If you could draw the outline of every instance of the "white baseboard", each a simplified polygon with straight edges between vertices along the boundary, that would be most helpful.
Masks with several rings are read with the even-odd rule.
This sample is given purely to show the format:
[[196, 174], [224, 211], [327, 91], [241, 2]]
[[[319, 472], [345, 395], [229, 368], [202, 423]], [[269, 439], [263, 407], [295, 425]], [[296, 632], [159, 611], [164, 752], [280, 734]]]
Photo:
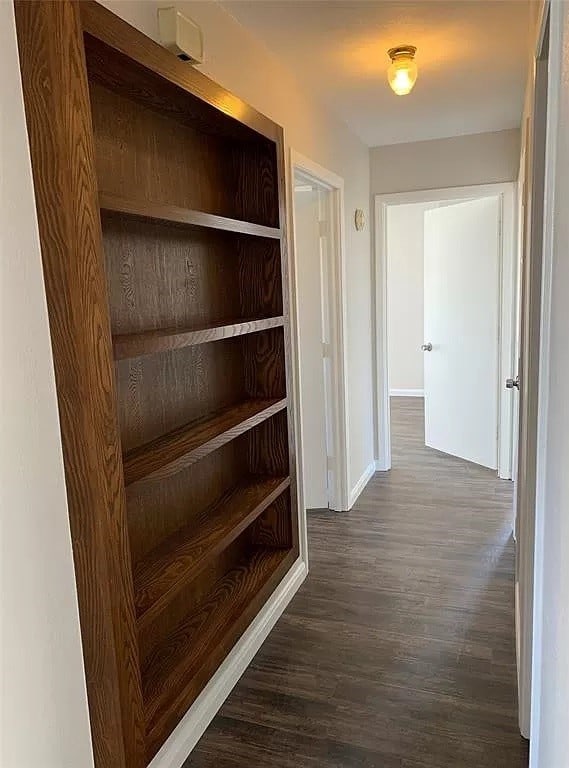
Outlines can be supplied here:
[[386, 472], [390, 470], [392, 466], [386, 466], [384, 462], [376, 459], [375, 464], [375, 471], [378, 472]]
[[299, 558], [293, 565], [277, 589], [240, 639], [187, 713], [150, 763], [148, 768], [181, 768], [191, 752], [222, 705], [298, 589], [306, 577], [307, 571], [305, 562]]
[[374, 460], [366, 469], [349, 494], [348, 503], [348, 509], [351, 509], [364, 489], [376, 470], [376, 464]]
[[424, 389], [391, 389], [389, 393], [390, 397], [424, 397]]

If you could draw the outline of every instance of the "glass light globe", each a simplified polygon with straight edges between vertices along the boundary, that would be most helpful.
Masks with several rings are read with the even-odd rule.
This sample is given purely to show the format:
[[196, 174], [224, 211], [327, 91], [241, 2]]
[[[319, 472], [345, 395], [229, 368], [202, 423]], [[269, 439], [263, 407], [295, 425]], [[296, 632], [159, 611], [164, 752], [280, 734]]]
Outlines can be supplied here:
[[418, 73], [418, 68], [414, 58], [416, 49], [412, 45], [398, 48], [391, 49], [387, 52], [392, 61], [388, 69], [388, 82], [393, 91], [398, 95], [407, 95], [412, 89], [416, 81]]

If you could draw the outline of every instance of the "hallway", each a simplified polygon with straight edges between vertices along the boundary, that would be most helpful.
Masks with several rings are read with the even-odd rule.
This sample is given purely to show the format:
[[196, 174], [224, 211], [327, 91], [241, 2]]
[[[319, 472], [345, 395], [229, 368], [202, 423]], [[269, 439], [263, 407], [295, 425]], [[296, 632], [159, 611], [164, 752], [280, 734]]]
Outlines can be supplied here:
[[302, 768], [310, 766], [328, 768], [521, 768], [527, 765], [527, 747], [517, 730], [513, 600], [514, 549], [511, 534], [512, 484], [497, 480], [494, 473], [424, 448], [422, 399], [396, 398], [392, 404], [393, 471], [375, 476], [349, 514], [313, 513], [309, 515], [310, 575], [184, 766], [188, 768]]

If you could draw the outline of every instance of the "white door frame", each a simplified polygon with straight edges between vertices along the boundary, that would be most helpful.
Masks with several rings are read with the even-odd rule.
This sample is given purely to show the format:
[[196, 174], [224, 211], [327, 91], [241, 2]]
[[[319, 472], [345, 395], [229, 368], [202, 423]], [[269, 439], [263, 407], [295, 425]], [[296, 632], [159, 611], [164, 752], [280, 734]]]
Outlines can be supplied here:
[[543, 606], [544, 534], [546, 511], [547, 433], [549, 411], [551, 322], [551, 313], [555, 207], [555, 188], [558, 173], [564, 174], [566, 169], [557, 167], [557, 140], [559, 125], [559, 108], [563, 66], [563, 3], [544, 0], [534, 52], [534, 60], [539, 57], [549, 13], [549, 61], [545, 161], [541, 306], [538, 411], [536, 463], [536, 497], [533, 541], [520, 542], [520, 546], [532, 547], [533, 551], [533, 574], [520, 573], [520, 590], [528, 583], [533, 587], [533, 610], [532, 623], [521, 630], [530, 636], [528, 647], [532, 648], [530, 734], [530, 768], [538, 768], [540, 749], [541, 720], [542, 660], [544, 653], [542, 631], [544, 621]]
[[[319, 187], [332, 192], [330, 235], [332, 262], [328, 271], [329, 285], [324, 287], [330, 318], [330, 347], [332, 390], [330, 400], [330, 412], [325, 416], [331, 428], [334, 456], [331, 468], [332, 481], [330, 489], [330, 508], [337, 511], [348, 510], [348, 476], [349, 436], [347, 402], [347, 358], [345, 280], [344, 179], [290, 148], [290, 191], [294, 195], [294, 176], [297, 171]], [[296, 349], [299, 349], [299, 327], [297, 277], [297, 256], [293, 200], [290, 205], [291, 219], [291, 272], [294, 324], [296, 336]], [[298, 435], [302, 435], [301, 374], [297, 360], [297, 390], [300, 406]], [[302, 473], [302, 446], [299, 445], [298, 465], [301, 489], [304, 485], [304, 478], [300, 477]], [[301, 508], [305, 515], [303, 490], [301, 496]]]
[[521, 168], [525, 196], [520, 205], [523, 209], [524, 244], [523, 251], [524, 285], [520, 297], [520, 425], [520, 439], [526, 439], [520, 450], [516, 505], [516, 520], [518, 537], [516, 550], [516, 644], [518, 667], [519, 724], [522, 735], [529, 739], [531, 724], [532, 650], [534, 611], [534, 558], [537, 497], [538, 432], [540, 390], [543, 383], [540, 379], [540, 351], [542, 334], [547, 333], [547, 326], [543, 326], [542, 286], [545, 274], [544, 247], [546, 207], [546, 135], [548, 116], [545, 106], [549, 100], [550, 66], [552, 62], [550, 45], [546, 55], [544, 44], [548, 18], [547, 9], [544, 5], [545, 13], [540, 20], [538, 44], [529, 82], [529, 115], [526, 119], [525, 131], [522, 136], [524, 164]]
[[515, 301], [517, 270], [517, 182], [434, 189], [390, 194], [375, 195], [374, 334], [375, 360], [375, 410], [374, 437], [376, 470], [385, 472], [391, 468], [391, 439], [388, 370], [388, 329], [387, 306], [388, 277], [387, 264], [387, 210], [389, 206], [416, 203], [452, 201], [495, 196], [499, 198], [501, 215], [499, 323], [499, 358], [498, 439], [498, 474], [501, 478], [512, 479], [513, 417], [513, 404], [511, 392], [505, 389], [505, 379], [514, 375], [516, 363], [514, 359], [515, 337]]

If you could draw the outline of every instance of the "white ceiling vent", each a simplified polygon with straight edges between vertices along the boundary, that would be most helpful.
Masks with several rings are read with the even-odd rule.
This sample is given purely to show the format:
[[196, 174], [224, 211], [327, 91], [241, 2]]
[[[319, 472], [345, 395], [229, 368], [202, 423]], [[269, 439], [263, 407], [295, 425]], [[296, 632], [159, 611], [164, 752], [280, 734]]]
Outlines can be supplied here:
[[191, 19], [172, 6], [158, 9], [159, 34], [162, 45], [176, 55], [180, 59], [195, 64], [200, 64], [204, 61], [202, 32], [199, 26]]

